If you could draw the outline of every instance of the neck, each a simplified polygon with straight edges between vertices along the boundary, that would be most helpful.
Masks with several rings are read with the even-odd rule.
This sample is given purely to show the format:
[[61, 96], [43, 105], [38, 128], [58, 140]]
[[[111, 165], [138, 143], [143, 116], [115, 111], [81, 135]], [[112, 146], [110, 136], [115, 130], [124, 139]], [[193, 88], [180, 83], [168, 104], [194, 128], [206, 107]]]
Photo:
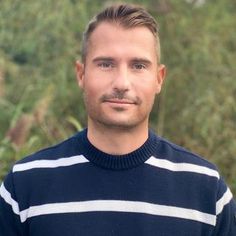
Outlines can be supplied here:
[[130, 128], [110, 127], [106, 127], [100, 124], [96, 124], [89, 121], [88, 124], [88, 133], [87, 135], [89, 140], [95, 147], [104, 152], [109, 154], [116, 155], [123, 155], [132, 152], [140, 147], [144, 144], [148, 137], [148, 124], [142, 124], [142, 125]]

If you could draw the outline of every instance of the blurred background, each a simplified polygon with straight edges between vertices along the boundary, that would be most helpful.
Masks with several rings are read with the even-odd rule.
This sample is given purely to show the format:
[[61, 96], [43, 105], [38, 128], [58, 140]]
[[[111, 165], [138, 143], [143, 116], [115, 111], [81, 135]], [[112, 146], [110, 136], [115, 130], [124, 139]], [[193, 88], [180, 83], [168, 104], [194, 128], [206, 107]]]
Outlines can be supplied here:
[[[106, 5], [117, 1], [83, 0], [69, 0], [65, 1], [49, 0], [34, 1], [30, 0], [5, 0], [0, 2], [0, 154], [0, 183], [14, 162], [39, 149], [55, 144], [72, 135], [86, 126], [86, 116], [82, 96], [75, 79], [75, 61], [80, 58], [80, 50], [82, 33], [88, 21], [95, 13]], [[155, 16], [159, 24], [162, 50], [162, 63], [167, 65], [168, 71], [163, 91], [156, 101], [151, 118], [151, 127], [160, 135], [202, 156], [217, 165], [220, 172], [230, 186], [234, 194], [236, 194], [236, 68], [236, 0], [137, 0], [127, 2], [142, 4]]]

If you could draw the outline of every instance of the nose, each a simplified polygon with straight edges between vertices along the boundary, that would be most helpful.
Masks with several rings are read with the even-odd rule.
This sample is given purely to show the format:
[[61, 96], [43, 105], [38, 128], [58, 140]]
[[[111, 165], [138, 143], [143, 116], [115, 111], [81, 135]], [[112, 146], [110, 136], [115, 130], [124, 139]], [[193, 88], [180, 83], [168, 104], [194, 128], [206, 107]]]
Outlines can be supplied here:
[[125, 65], [121, 65], [123, 66], [118, 67], [115, 74], [114, 73], [113, 84], [113, 90], [124, 91], [122, 92], [130, 90], [130, 84], [131, 86], [130, 78], [131, 80], [130, 75], [128, 69], [129, 68]]

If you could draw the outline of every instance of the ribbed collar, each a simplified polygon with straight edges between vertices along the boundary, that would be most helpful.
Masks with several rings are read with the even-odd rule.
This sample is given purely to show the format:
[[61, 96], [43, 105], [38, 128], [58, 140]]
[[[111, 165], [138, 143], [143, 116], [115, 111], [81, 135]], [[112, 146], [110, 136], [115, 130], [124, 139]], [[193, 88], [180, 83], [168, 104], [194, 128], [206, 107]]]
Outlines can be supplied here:
[[87, 129], [86, 129], [79, 133], [78, 137], [79, 139], [80, 147], [82, 147], [82, 154], [90, 161], [96, 165], [100, 166], [101, 167], [109, 169], [118, 170], [133, 168], [138, 166], [142, 164], [143, 163], [156, 152], [159, 141], [158, 137], [151, 131], [149, 129], [149, 133], [148, 138], [144, 144], [141, 147], [134, 151], [130, 153], [123, 155], [111, 155], [104, 152], [98, 149], [90, 143], [90, 142], [87, 137]]

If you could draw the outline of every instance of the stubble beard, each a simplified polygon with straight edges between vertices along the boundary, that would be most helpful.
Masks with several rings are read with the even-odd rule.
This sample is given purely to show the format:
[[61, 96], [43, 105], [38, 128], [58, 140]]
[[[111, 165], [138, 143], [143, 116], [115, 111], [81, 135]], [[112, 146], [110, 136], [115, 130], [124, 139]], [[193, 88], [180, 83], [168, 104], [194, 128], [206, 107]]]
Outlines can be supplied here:
[[[142, 124], [145, 123], [146, 120], [148, 120], [148, 116], [146, 116], [135, 118], [128, 118], [125, 120], [113, 119], [108, 117], [104, 114], [96, 114], [96, 112], [90, 112], [88, 115], [90, 121], [91, 121], [97, 126], [99, 126], [106, 129], [110, 129], [123, 131], [127, 131], [132, 130], [136, 128]], [[120, 114], [116, 115], [119, 116], [119, 115]], [[123, 111], [118, 111], [121, 112]]]
[[[144, 125], [148, 126], [149, 115], [153, 106], [154, 100], [154, 98], [150, 106], [150, 108], [147, 108], [147, 110], [143, 112], [138, 112], [130, 117], [127, 117], [127, 119], [120, 119], [119, 117], [119, 113], [126, 112], [124, 108], [120, 107], [114, 108], [114, 113], [116, 112], [118, 118], [116, 119], [114, 114], [112, 114], [113, 117], [109, 117], [109, 114], [106, 114], [103, 110], [98, 108], [101, 104], [97, 106], [91, 103], [87, 97], [86, 98], [86, 94], [84, 94], [84, 101], [87, 112], [88, 118], [88, 125], [92, 123], [92, 124], [98, 128], [107, 129], [111, 129], [119, 131], [130, 131], [144, 124]], [[135, 106], [140, 106], [142, 105], [142, 101], [140, 99], [136, 99], [137, 103]], [[101, 98], [99, 102], [102, 102], [102, 98]]]

